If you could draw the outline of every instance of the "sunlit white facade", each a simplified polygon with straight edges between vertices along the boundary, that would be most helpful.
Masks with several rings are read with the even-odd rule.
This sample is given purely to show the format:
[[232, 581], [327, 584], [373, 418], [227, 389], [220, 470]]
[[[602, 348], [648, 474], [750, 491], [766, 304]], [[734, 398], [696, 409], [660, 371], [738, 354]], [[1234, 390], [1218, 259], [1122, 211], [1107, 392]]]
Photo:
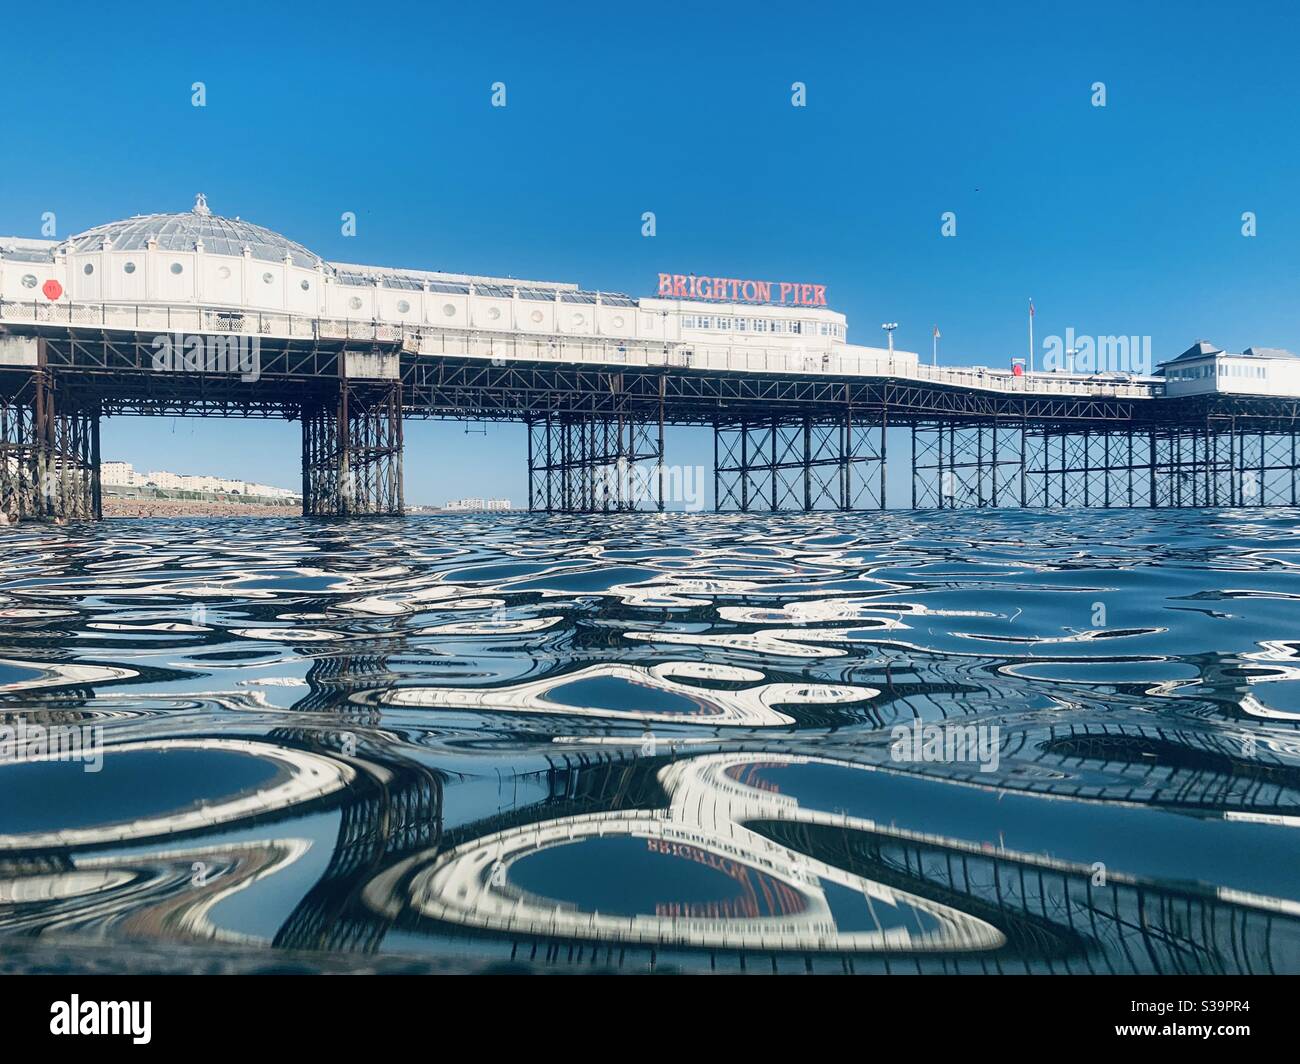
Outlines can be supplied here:
[[[490, 359], [654, 366], [742, 373], [825, 374], [906, 378], [989, 392], [1112, 396], [1139, 399], [1218, 392], [1300, 396], [1300, 369], [1289, 353], [1255, 348], [1233, 356], [1200, 344], [1159, 369], [1155, 376], [1026, 373], [975, 366], [931, 366], [914, 352], [850, 344], [846, 317], [824, 305], [825, 287], [661, 274], [656, 296], [639, 297], [581, 288], [574, 284], [329, 262], [283, 235], [240, 219], [214, 216], [201, 195], [187, 213], [145, 215], [102, 225], [61, 241], [0, 236], [0, 322], [66, 322], [70, 325], [282, 336], [401, 339], [405, 353]], [[790, 290], [817, 298], [777, 302], [692, 298], [692, 294]], [[23, 337], [0, 338], [0, 364], [32, 365], [36, 345]], [[396, 362], [375, 372], [395, 374]]]
[[1205, 341], [1199, 341], [1186, 351], [1157, 369], [1165, 378], [1165, 394], [1172, 397], [1214, 394], [1231, 394], [1293, 396], [1300, 395], [1300, 358], [1288, 351], [1280, 349], [1252, 347], [1239, 354], [1226, 352]]
[[474, 497], [449, 501], [443, 509], [451, 511], [505, 511], [513, 508], [510, 499], [487, 499]]
[[103, 461], [100, 468], [100, 481], [105, 488], [122, 487], [150, 488], [284, 499], [300, 498], [300, 493], [288, 489], [209, 474], [181, 474], [164, 470], [136, 471], [132, 463], [121, 461]]
[[[376, 267], [326, 261], [299, 244], [258, 225], [212, 214], [201, 195], [190, 212], [141, 216], [100, 226], [61, 241], [0, 237], [0, 300], [57, 304], [196, 305], [339, 320], [525, 336], [712, 343], [741, 348], [783, 349], [815, 356], [846, 344], [846, 317], [828, 308], [658, 298], [634, 298], [623, 294], [581, 290], [576, 284]], [[896, 358], [916, 358], [898, 351]]]

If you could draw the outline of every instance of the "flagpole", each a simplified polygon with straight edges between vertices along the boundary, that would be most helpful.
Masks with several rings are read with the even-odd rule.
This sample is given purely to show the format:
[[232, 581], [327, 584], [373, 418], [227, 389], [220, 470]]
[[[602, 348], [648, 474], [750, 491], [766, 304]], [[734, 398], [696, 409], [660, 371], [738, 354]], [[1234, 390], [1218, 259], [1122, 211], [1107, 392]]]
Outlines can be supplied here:
[[1034, 337], [1033, 333], [1034, 311], [1032, 296], [1029, 301], [1028, 336], [1029, 351], [1028, 356], [1029, 373], [1034, 373]]

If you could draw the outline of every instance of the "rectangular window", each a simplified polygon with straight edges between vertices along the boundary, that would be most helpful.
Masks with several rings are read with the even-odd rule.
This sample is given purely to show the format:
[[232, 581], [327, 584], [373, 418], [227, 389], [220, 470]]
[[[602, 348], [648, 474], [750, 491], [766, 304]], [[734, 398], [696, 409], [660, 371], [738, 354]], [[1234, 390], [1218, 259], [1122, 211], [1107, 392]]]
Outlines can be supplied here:
[[748, 327], [748, 319], [744, 318], [736, 318], [734, 326], [736, 331], [741, 332], [747, 331]]

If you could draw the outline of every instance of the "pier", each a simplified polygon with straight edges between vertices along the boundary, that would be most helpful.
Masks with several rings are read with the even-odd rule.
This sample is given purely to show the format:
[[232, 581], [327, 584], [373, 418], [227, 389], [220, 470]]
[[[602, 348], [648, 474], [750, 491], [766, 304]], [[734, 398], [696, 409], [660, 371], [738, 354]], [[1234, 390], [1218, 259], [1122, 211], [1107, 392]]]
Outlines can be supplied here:
[[[914, 353], [848, 344], [844, 317], [825, 307], [825, 287], [782, 282], [774, 288], [815, 294], [794, 304], [706, 302], [716, 286], [691, 278], [681, 299], [673, 274], [667, 299], [583, 291], [574, 285], [331, 264], [269, 229], [212, 215], [201, 196], [192, 211], [115, 222], [62, 242], [0, 238], [0, 507], [18, 519], [93, 520], [102, 515], [99, 469], [101, 419], [118, 415], [282, 418], [300, 423], [303, 507], [309, 517], [402, 513], [403, 425], [409, 419], [508, 421], [527, 425], [528, 509], [552, 513], [665, 509], [666, 427], [702, 426], [713, 430], [715, 507], [742, 511], [989, 507], [1135, 507], [1297, 505], [1300, 384], [1279, 351], [1258, 356], [1248, 377], [1226, 376], [1242, 358], [1199, 344], [1174, 362], [1209, 362], [1211, 376], [1033, 373], [922, 365]], [[891, 460], [911, 469], [910, 497], [889, 499], [886, 472]], [[775, 289], [740, 280], [719, 286], [729, 296]], [[641, 470], [650, 492], [626, 490], [629, 469]]]

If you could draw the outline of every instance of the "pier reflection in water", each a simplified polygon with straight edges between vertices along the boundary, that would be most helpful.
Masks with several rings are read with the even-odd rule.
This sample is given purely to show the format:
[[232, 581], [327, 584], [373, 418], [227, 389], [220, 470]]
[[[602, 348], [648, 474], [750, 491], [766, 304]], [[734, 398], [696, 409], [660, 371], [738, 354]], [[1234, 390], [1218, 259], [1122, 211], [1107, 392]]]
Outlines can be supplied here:
[[[140, 522], [0, 530], [0, 714], [28, 744], [0, 759], [0, 962], [12, 969], [98, 966], [169, 970], [586, 968], [778, 971], [1093, 972], [1300, 972], [1300, 547], [1300, 513], [1244, 510], [561, 517], [474, 515], [324, 524], [288, 520]], [[995, 758], [900, 759], [896, 726], [968, 725], [994, 741]], [[97, 737], [98, 764], [57, 758], [59, 728]]]

